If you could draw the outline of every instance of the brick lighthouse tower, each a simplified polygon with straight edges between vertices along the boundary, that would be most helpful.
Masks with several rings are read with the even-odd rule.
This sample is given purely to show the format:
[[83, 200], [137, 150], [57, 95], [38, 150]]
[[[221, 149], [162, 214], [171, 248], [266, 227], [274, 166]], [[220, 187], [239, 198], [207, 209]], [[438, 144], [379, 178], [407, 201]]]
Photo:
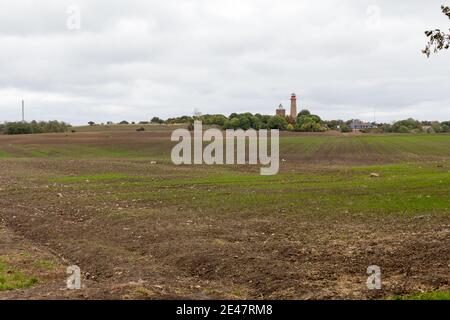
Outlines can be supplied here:
[[295, 93], [294, 92], [291, 96], [291, 110], [290, 115], [292, 119], [296, 119], [298, 114], [297, 109], [297, 98]]

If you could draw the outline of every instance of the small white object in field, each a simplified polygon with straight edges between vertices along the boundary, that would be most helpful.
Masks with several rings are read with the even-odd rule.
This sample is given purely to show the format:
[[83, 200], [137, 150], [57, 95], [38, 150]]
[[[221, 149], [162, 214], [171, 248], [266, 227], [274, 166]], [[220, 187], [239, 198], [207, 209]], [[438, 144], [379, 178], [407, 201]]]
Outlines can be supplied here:
[[370, 177], [380, 177], [380, 174], [378, 173], [372, 173], [371, 172]]
[[63, 197], [62, 193], [58, 193], [57, 196], [61, 198], [62, 197]]
[[158, 163], [155, 161], [151, 161], [151, 163], [149, 164], [154, 165]]
[[282, 159], [282, 162], [287, 162], [287, 160], [286, 159]]

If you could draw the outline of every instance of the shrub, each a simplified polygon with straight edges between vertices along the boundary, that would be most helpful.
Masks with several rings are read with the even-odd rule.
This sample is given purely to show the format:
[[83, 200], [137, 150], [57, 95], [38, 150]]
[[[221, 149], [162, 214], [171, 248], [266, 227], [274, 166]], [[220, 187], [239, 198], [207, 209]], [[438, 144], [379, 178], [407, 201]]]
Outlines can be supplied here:
[[351, 132], [351, 131], [350, 127], [345, 124], [344, 124], [340, 126], [340, 131], [343, 133], [347, 133]]
[[31, 122], [11, 122], [5, 123], [5, 133], [10, 135], [17, 134], [22, 134], [45, 133], [49, 133], [66, 132], [70, 127], [70, 125], [64, 122], [52, 121], [45, 122], [43, 121], [37, 122], [36, 120]]
[[310, 111], [305, 109], [303, 109], [303, 111], [302, 109], [298, 115], [298, 117], [303, 116], [307, 116], [311, 115]]
[[164, 120], [163, 120], [158, 117], [154, 117], [151, 119], [151, 123], [157, 124], [161, 124], [164, 123]]
[[218, 114], [216, 115], [203, 115], [199, 117], [199, 121], [200, 120], [206, 125], [214, 125], [223, 126], [227, 120], [227, 118], [223, 115]]
[[392, 132], [401, 133], [408, 133], [414, 131], [418, 132], [422, 132], [423, 130], [422, 126], [420, 122], [411, 118], [408, 119], [399, 121], [395, 123], [392, 127]]
[[401, 126], [397, 128], [396, 128], [394, 132], [401, 133], [409, 133], [410, 131], [408, 127], [406, 126]]
[[431, 128], [433, 132], [438, 133], [442, 133], [447, 131], [448, 130], [444, 127], [445, 126], [440, 124], [442, 123], [436, 122], [432, 122], [431, 124]]
[[[165, 121], [161, 120], [160, 122], [152, 122], [153, 123], [159, 123], [161, 124], [165, 122], [167, 124], [187, 124], [194, 121], [193, 117], [186, 116], [182, 116], [182, 117], [173, 118], [169, 118]], [[154, 118], [155, 120], [156, 121], [156, 118]]]
[[296, 121], [295, 129], [296, 131], [305, 132], [323, 132], [327, 130], [327, 128], [323, 126], [322, 121], [320, 117], [316, 115], [306, 114], [302, 114], [304, 115], [299, 114]]
[[286, 118], [279, 116], [274, 116], [269, 120], [267, 124], [267, 128], [270, 129], [286, 130], [288, 123], [286, 119]]
[[235, 117], [228, 120], [224, 123], [223, 129], [233, 129], [235, 130], [240, 128], [240, 123], [239, 118]]

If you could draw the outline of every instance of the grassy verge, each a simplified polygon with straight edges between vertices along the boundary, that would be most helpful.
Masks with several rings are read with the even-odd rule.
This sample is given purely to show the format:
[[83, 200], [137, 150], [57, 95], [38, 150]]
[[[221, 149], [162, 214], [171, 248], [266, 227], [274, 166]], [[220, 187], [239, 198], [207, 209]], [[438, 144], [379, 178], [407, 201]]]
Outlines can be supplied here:
[[17, 270], [13, 267], [5, 263], [0, 261], [0, 291], [29, 288], [39, 282], [36, 277], [28, 276], [21, 272]]
[[43, 284], [54, 278], [61, 273], [61, 269], [58, 263], [51, 258], [41, 256], [25, 251], [18, 252], [14, 251], [8, 254], [0, 255], [0, 292], [19, 289], [26, 289], [32, 287], [37, 284]]
[[419, 293], [411, 295], [405, 296], [396, 296], [391, 298], [391, 300], [450, 300], [450, 291], [442, 292], [437, 292]]

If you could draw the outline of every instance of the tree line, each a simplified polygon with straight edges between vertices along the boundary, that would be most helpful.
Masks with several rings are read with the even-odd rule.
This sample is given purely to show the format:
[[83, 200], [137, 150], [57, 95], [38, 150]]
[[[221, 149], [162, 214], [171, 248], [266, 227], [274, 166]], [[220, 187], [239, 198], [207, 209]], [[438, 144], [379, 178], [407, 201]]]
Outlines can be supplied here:
[[[329, 130], [319, 116], [310, 114], [309, 110], [303, 110], [296, 119], [288, 117], [266, 115], [247, 113], [233, 113], [229, 116], [218, 114], [195, 116], [185, 116], [170, 118], [163, 120], [158, 117], [154, 117], [149, 121], [142, 121], [137, 124], [164, 124], [168, 125], [175, 124], [186, 124], [192, 128], [194, 121], [199, 120], [205, 125], [217, 126], [223, 129], [240, 129], [247, 130], [252, 128], [256, 130], [265, 129], [274, 129], [296, 131], [308, 131], [321, 132]], [[130, 124], [130, 122], [124, 120], [118, 123], [120, 125]], [[90, 125], [96, 125], [92, 122], [89, 122]], [[136, 124], [132, 121], [131, 124]]]
[[12, 135], [17, 134], [25, 134], [46, 133], [50, 133], [67, 132], [71, 126], [67, 123], [54, 120], [55, 121], [34, 121], [29, 122], [6, 122], [0, 125], [0, 133]]
[[[150, 121], [142, 121], [138, 124], [157, 124], [161, 125], [182, 124], [186, 124], [189, 128], [193, 129], [193, 123], [197, 120], [202, 121], [204, 125], [216, 126], [224, 130], [229, 129], [241, 129], [245, 130], [252, 129], [258, 130], [263, 129], [277, 129], [283, 131], [306, 132], [322, 132], [333, 130], [344, 132], [352, 132], [351, 126], [354, 120], [323, 120], [317, 115], [311, 114], [310, 110], [302, 110], [295, 119], [288, 116], [284, 117], [276, 115], [276, 116], [247, 113], [233, 113], [228, 117], [220, 114], [196, 116], [184, 116], [163, 120], [157, 117], [152, 118]], [[369, 128], [365, 128], [360, 131], [370, 133], [443, 133], [450, 132], [450, 121], [439, 122], [437, 121], [420, 121], [410, 118], [409, 119], [398, 121], [391, 124], [386, 123], [378, 124], [372, 123]], [[18, 134], [51, 133], [66, 132], [72, 129], [70, 124], [54, 120], [56, 121], [6, 122], [0, 125], [0, 134]], [[122, 125], [131, 124], [125, 120], [118, 123]], [[96, 125], [90, 121], [89, 125]]]
[[[252, 129], [258, 130], [263, 129], [277, 129], [283, 131], [306, 132], [323, 132], [331, 130], [341, 131], [343, 133], [352, 131], [352, 124], [355, 120], [322, 120], [320, 116], [316, 115], [305, 109], [300, 112], [295, 119], [288, 116], [276, 116], [247, 113], [233, 113], [227, 117], [227, 116], [219, 114], [209, 114], [198, 116], [184, 116], [172, 118], [165, 120], [155, 117], [148, 121], [142, 121], [138, 124], [158, 124], [162, 125], [181, 124], [187, 124], [192, 130], [194, 121], [199, 120], [205, 125], [217, 126], [224, 130], [229, 129], [241, 129], [245, 130]], [[420, 133], [424, 132], [431, 133], [441, 133], [450, 132], [450, 121], [439, 122], [435, 121], [420, 121], [410, 118], [392, 123], [370, 124], [369, 128], [362, 129], [359, 131], [370, 133]], [[118, 124], [130, 124], [127, 121], [123, 121]]]

